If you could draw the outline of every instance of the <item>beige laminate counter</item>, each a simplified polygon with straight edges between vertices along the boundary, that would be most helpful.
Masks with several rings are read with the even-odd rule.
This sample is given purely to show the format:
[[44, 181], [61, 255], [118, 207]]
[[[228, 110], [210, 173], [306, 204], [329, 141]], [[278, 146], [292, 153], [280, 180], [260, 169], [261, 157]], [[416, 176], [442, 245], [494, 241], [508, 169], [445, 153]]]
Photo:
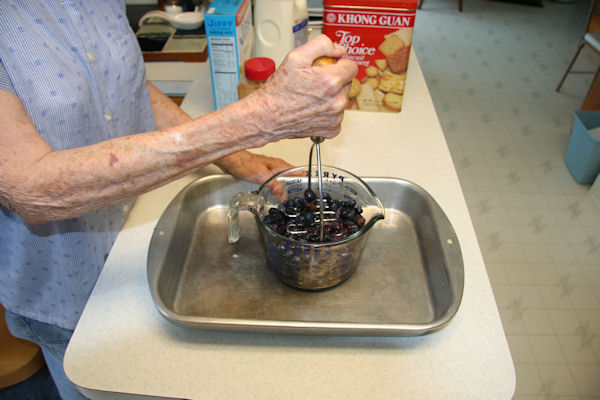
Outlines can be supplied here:
[[[511, 399], [515, 388], [514, 368], [480, 250], [460, 185], [417, 58], [413, 52], [408, 73], [404, 109], [400, 114], [373, 113], [352, 111], [346, 113], [341, 136], [322, 145], [323, 160], [328, 164], [339, 166], [362, 176], [398, 177], [414, 182], [430, 193], [445, 211], [456, 231], [463, 253], [465, 272], [465, 285], [462, 303], [456, 315], [447, 327], [432, 335], [399, 338], [295, 336], [204, 331], [174, 325], [160, 316], [152, 301], [146, 275], [147, 251], [154, 227], [170, 200], [196, 176], [219, 172], [213, 167], [204, 168], [198, 175], [181, 179], [140, 197], [116, 242], [73, 336], [65, 357], [65, 370], [70, 379], [92, 398], [128, 398], [125, 394], [204, 399]], [[182, 107], [194, 116], [213, 108], [207, 64], [198, 64], [198, 74]], [[257, 152], [282, 157], [295, 164], [306, 164], [310, 140], [288, 140], [268, 145]]]

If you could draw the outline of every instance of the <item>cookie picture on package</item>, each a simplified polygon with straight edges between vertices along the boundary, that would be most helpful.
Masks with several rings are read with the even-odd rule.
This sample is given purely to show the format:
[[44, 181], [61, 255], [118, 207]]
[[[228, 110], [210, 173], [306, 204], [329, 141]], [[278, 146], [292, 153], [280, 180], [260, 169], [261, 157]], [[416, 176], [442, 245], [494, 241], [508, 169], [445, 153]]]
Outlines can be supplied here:
[[407, 69], [408, 69], [417, 1], [379, 0], [344, 1], [340, 0], [324, 0], [324, 31], [334, 42], [346, 46], [346, 57], [354, 62], [359, 66], [359, 71], [351, 86], [347, 108], [365, 111], [392, 112], [401, 112], [404, 95]]
[[378, 48], [380, 52], [386, 56], [387, 65], [392, 72], [398, 74], [407, 70], [410, 48], [400, 36], [402, 32], [400, 30], [392, 34], [388, 35]]

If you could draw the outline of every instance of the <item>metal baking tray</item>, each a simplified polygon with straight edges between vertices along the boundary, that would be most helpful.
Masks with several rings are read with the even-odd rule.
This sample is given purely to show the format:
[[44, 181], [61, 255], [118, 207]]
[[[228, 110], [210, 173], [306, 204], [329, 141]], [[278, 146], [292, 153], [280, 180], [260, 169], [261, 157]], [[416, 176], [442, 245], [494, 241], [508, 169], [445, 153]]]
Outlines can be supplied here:
[[267, 266], [253, 216], [248, 212], [240, 213], [241, 239], [237, 244], [228, 244], [227, 225], [227, 208], [231, 197], [238, 192], [256, 190], [257, 186], [225, 175], [215, 175], [193, 181], [175, 197], [158, 221], [151, 240], [148, 253], [148, 281], [153, 300], [160, 313], [172, 322], [202, 329], [238, 331], [325, 335], [394, 336], [415, 336], [433, 332], [445, 327], [459, 308], [464, 284], [464, 271], [461, 251], [455, 232], [441, 208], [429, 194], [418, 186], [405, 180], [390, 178], [368, 178], [364, 179], [383, 202], [386, 215], [373, 229], [357, 271], [346, 281], [336, 287], [316, 292], [297, 289], [280, 281]]

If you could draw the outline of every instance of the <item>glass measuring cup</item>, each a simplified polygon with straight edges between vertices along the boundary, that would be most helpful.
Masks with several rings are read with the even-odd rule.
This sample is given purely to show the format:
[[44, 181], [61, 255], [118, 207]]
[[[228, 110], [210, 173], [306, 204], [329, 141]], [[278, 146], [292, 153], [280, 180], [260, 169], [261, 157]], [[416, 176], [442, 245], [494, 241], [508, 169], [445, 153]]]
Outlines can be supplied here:
[[270, 209], [279, 207], [284, 201], [303, 197], [311, 182], [311, 189], [317, 193], [315, 181], [319, 174], [315, 165], [310, 169], [313, 175], [309, 180], [309, 166], [302, 166], [283, 171], [275, 175], [261, 185], [257, 191], [238, 193], [231, 199], [228, 214], [229, 242], [236, 243], [240, 238], [239, 211], [246, 210], [253, 213], [261, 239], [268, 266], [279, 278], [291, 285], [303, 289], [316, 290], [332, 287], [348, 279], [357, 268], [371, 228], [379, 220], [384, 218], [384, 207], [380, 200], [366, 183], [350, 172], [332, 166], [321, 166], [323, 196], [336, 200], [354, 201], [362, 210], [364, 225], [356, 232], [338, 241], [313, 243], [294, 239], [278, 233], [270, 226], [262, 222]]

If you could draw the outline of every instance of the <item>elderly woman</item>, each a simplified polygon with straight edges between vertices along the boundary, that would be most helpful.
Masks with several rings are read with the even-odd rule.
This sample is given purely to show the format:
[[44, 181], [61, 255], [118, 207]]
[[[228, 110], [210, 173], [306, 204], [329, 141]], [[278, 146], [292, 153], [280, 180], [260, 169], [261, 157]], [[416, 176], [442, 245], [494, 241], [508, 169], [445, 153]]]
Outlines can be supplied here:
[[214, 163], [228, 173], [258, 183], [290, 165], [282, 160], [253, 154], [247, 151], [277, 140], [319, 135], [330, 139], [339, 133], [350, 83], [357, 70], [353, 63], [345, 60], [326, 66], [310, 66], [320, 56], [341, 57], [345, 50], [322, 35], [291, 52], [281, 66], [263, 87], [242, 100], [212, 113], [192, 119], [146, 80], [143, 61], [136, 39], [127, 22], [124, 1], [36, 1], [2, 0], [0, 6], [0, 191], [0, 300], [7, 310], [7, 322], [14, 335], [39, 343], [61, 395], [65, 398], [80, 398], [80, 394], [64, 375], [62, 360], [67, 345], [115, 238], [127, 214], [129, 202], [140, 194], [165, 184], [210, 163]]

